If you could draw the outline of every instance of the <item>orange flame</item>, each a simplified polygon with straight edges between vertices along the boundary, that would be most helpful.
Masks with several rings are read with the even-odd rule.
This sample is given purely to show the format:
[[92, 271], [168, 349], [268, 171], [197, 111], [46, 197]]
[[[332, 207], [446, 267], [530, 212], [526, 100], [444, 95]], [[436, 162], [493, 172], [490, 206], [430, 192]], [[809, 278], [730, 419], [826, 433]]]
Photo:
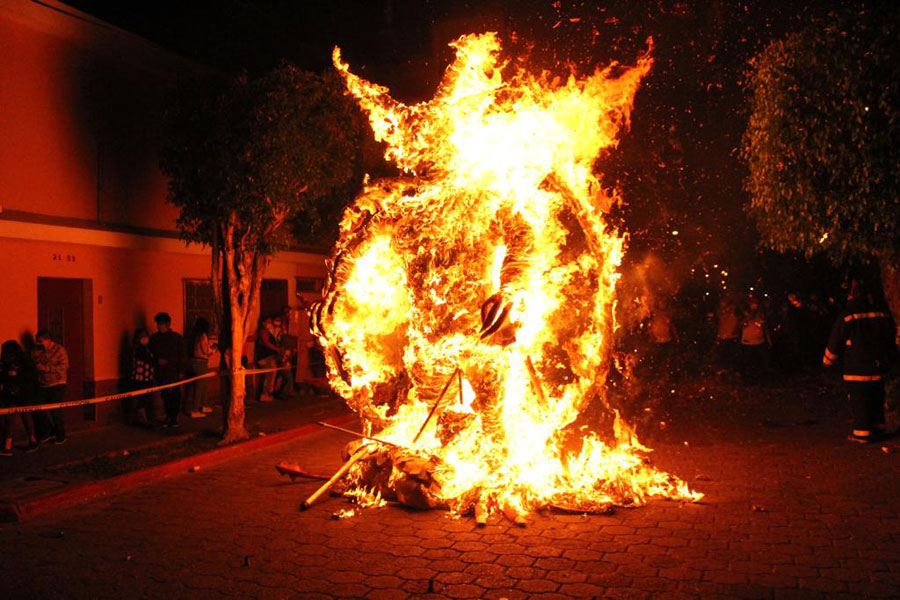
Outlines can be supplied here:
[[[626, 240], [604, 221], [618, 194], [601, 186], [594, 173], [595, 162], [628, 125], [634, 94], [653, 63], [648, 50], [631, 69], [613, 65], [582, 78], [572, 74], [564, 82], [502, 62], [496, 34], [465, 35], [451, 44], [457, 53], [432, 101], [408, 106], [390, 97], [388, 90], [353, 75], [335, 47], [333, 61], [351, 93], [369, 116], [376, 138], [387, 145], [386, 156], [404, 172], [401, 177], [371, 182], [344, 215], [324, 299], [313, 318], [328, 361], [330, 383], [361, 416], [368, 432], [434, 460], [434, 475], [439, 485], [429, 488], [430, 501], [458, 511], [471, 510], [477, 502], [520, 514], [549, 504], [580, 510], [602, 510], [613, 504], [640, 504], [655, 496], [692, 500], [701, 497], [680, 481], [645, 464], [645, 449], [615, 411], [615, 441], [583, 433], [580, 451], [564, 450], [580, 411], [591, 401], [605, 402], [604, 385], [611, 354], [615, 289]], [[392, 481], [402, 476], [395, 466]]]

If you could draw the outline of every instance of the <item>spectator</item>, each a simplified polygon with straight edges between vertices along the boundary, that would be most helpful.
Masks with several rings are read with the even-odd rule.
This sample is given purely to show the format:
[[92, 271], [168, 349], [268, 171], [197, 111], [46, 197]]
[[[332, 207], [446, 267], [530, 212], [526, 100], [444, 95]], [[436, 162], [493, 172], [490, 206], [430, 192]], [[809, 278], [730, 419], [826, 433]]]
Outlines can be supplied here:
[[652, 353], [653, 359], [652, 363], [655, 374], [669, 377], [673, 359], [675, 343], [678, 339], [667, 300], [662, 298], [657, 301], [657, 305], [651, 315], [649, 325], [649, 332], [654, 349]]
[[803, 344], [804, 339], [807, 334], [807, 321], [806, 308], [800, 297], [795, 293], [788, 293], [787, 301], [782, 310], [780, 345], [783, 358], [783, 366], [788, 373], [793, 373], [801, 369], [804, 363]]
[[297, 392], [297, 382], [299, 379], [299, 351], [300, 347], [299, 328], [299, 317], [301, 310], [285, 305], [282, 310], [282, 321], [284, 325], [284, 335], [281, 342], [282, 351], [287, 354], [284, 365], [292, 367], [284, 373], [286, 390], [284, 387], [282, 392], [286, 391], [289, 395], [294, 396]]
[[[209, 335], [210, 325], [208, 321], [201, 317], [196, 320], [192, 333], [191, 377], [206, 374], [209, 369], [208, 359], [215, 353], [216, 346], [210, 342]], [[208, 405], [208, 379], [199, 379], [188, 386], [185, 413], [193, 418], [204, 418], [212, 409]]]
[[[276, 332], [274, 322], [271, 317], [265, 317], [262, 322], [257, 335], [255, 349], [255, 361], [258, 368], [267, 369], [277, 367], [280, 353], [275, 334]], [[264, 373], [259, 397], [259, 402], [271, 402], [275, 379], [275, 372]]]
[[823, 301], [817, 293], [811, 293], [808, 298], [807, 306], [808, 316], [808, 334], [804, 340], [806, 344], [804, 350], [808, 364], [819, 364], [821, 356], [821, 350], [827, 343], [831, 326], [843, 309], [838, 297], [830, 295]]
[[[158, 330], [150, 337], [149, 344], [150, 351], [156, 360], [156, 382], [161, 385], [178, 381], [183, 377], [185, 370], [185, 352], [183, 339], [181, 335], [171, 330], [171, 318], [166, 312], [160, 312], [154, 318]], [[161, 390], [166, 416], [163, 427], [178, 428], [178, 416], [181, 406], [181, 394], [180, 385]]]
[[[67, 351], [63, 346], [52, 340], [48, 330], [42, 329], [37, 332], [35, 339], [37, 346], [33, 355], [34, 363], [38, 373], [38, 400], [40, 404], [52, 404], [62, 402], [65, 396], [69, 363]], [[34, 416], [36, 433], [39, 441], [48, 441], [52, 437], [55, 444], [63, 444], [66, 440], [66, 434], [63, 409], [58, 408], [47, 411], [36, 411]]]
[[[240, 367], [244, 369], [256, 368], [255, 361], [256, 334], [251, 333], [246, 336], [245, 341], [241, 349], [241, 360]], [[258, 397], [256, 391], [259, 387], [258, 376], [254, 375], [244, 376], [245, 386], [245, 402]], [[220, 344], [227, 348], [231, 348], [231, 340], [230, 334], [220, 339]], [[227, 359], [227, 351], [225, 355]]]
[[832, 366], [843, 355], [843, 377], [848, 393], [854, 426], [847, 440], [859, 443], [868, 443], [877, 439], [885, 422], [884, 402], [885, 398], [884, 376], [890, 366], [896, 359], [895, 326], [888, 310], [874, 302], [872, 295], [859, 281], [851, 283], [847, 309], [839, 315], [832, 328], [823, 359], [825, 367]]
[[[135, 334], [130, 373], [130, 390], [137, 391], [152, 387], [155, 379], [156, 361], [149, 347], [150, 335], [146, 329], [141, 328], [137, 330]], [[136, 397], [131, 417], [131, 424], [146, 427], [150, 427], [150, 411], [152, 398], [151, 394], [142, 394]]]
[[[273, 319], [277, 343], [279, 350], [278, 367], [292, 367], [298, 338], [290, 334], [290, 317], [291, 311], [290, 307], [285, 307], [281, 316]], [[275, 388], [277, 392], [273, 394], [282, 399], [291, 398], [295, 396], [294, 369], [288, 368], [278, 372]]]
[[[37, 371], [27, 355], [16, 340], [8, 340], [2, 344], [0, 351], [0, 407], [7, 407], [26, 406], [33, 403], [37, 396]], [[12, 431], [13, 415], [2, 415], [0, 419], [0, 431], [3, 443], [0, 449], [0, 456], [8, 457], [13, 455], [12, 448]], [[32, 416], [30, 412], [21, 412], [20, 416], [28, 438], [27, 452], [34, 452], [39, 448], [34, 429]]]
[[716, 353], [717, 365], [720, 372], [736, 370], [738, 363], [738, 357], [740, 346], [739, 341], [741, 330], [741, 319], [735, 302], [729, 296], [723, 296], [720, 300], [717, 312]]
[[741, 332], [741, 339], [743, 375], [745, 379], [758, 381], [769, 368], [769, 352], [772, 342], [764, 310], [756, 296], [750, 295], [748, 299], [748, 310], [744, 316]]
[[[218, 367], [221, 382], [220, 393], [220, 398], [222, 409], [223, 427], [223, 431], [227, 429], [228, 414], [231, 406], [231, 393], [232, 383], [231, 372], [233, 362], [231, 348], [231, 335], [226, 335], [219, 338], [219, 349], [222, 357]], [[245, 386], [247, 386], [253, 377], [244, 376]], [[245, 389], [245, 398], [250, 396], [245, 387]], [[242, 363], [246, 357], [242, 356]]]

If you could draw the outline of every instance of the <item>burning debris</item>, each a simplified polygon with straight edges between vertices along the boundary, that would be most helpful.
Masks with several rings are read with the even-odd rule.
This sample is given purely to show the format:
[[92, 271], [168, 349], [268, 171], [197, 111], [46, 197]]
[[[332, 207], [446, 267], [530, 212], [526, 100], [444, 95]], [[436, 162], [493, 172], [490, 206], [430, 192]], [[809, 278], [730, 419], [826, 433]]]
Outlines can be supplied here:
[[[501, 62], [498, 37], [489, 34], [464, 36], [452, 44], [457, 54], [432, 101], [407, 106], [389, 97], [388, 90], [353, 75], [335, 48], [334, 61], [350, 92], [368, 114], [377, 138], [387, 144], [386, 156], [404, 172], [400, 177], [371, 182], [344, 215], [324, 296], [311, 315], [314, 330], [325, 349], [331, 384], [360, 416], [366, 436], [348, 446], [343, 469], [307, 501], [307, 505], [336, 482], [363, 504], [392, 499], [417, 508], [443, 508], [484, 522], [493, 512], [521, 524], [528, 512], [548, 507], [581, 512], [604, 512], [614, 505], [640, 505], [653, 496], [693, 501], [701, 496], [681, 481], [648, 465], [645, 448], [605, 399], [605, 379], [611, 365], [615, 291], [625, 238], [606, 224], [605, 217], [618, 199], [615, 190], [603, 189], [594, 174], [595, 163], [628, 125], [633, 96], [652, 62], [648, 51], [630, 69], [615, 64], [586, 77], [553, 78], [547, 74], [532, 75], [514, 61]], [[604, 436], [578, 427], [579, 413], [591, 402], [602, 404], [611, 426]]]

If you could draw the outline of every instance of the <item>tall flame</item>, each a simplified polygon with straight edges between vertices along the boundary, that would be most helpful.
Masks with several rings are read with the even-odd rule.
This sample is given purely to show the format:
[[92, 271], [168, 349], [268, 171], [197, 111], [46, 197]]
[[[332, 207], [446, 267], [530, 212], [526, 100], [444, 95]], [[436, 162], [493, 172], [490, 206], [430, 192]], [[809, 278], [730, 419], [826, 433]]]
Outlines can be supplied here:
[[[594, 173], [595, 162], [628, 125], [634, 95], [652, 63], [648, 50], [630, 69], [615, 64], [580, 78], [573, 74], [563, 81], [502, 62], [496, 34], [466, 35], [451, 44], [457, 54], [432, 100], [409, 106], [391, 98], [387, 89], [353, 75], [335, 48], [333, 60], [348, 89], [368, 115], [377, 140], [386, 143], [386, 156], [403, 171], [400, 177], [370, 182], [344, 215], [324, 297], [313, 320], [326, 353], [331, 384], [361, 416], [368, 432], [431, 459], [435, 481], [426, 492], [428, 503], [466, 512], [478, 503], [524, 512], [548, 505], [596, 511], [614, 504], [639, 504], [656, 495], [692, 500], [699, 497], [680, 481], [645, 464], [645, 449], [605, 400], [604, 385], [611, 354], [615, 289], [626, 240], [604, 222], [617, 197], [616, 191], [602, 188]], [[614, 417], [614, 436], [572, 431], [580, 411], [591, 401], [601, 402]], [[395, 463], [390, 484], [404, 475]], [[580, 447], [571, 447], [576, 432]], [[362, 468], [353, 472], [363, 482]]]

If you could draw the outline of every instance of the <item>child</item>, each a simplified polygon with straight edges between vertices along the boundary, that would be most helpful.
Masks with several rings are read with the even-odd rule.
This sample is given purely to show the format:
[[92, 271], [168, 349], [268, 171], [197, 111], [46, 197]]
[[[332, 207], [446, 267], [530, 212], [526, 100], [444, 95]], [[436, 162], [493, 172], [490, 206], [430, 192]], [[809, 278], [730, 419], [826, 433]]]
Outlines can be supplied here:
[[[146, 329], [138, 329], [135, 334], [135, 340], [130, 375], [130, 387], [133, 391], [146, 389], [153, 386], [155, 375], [155, 360], [149, 348], [150, 334]], [[142, 394], [137, 396], [135, 406], [131, 416], [131, 424], [146, 427], [150, 426], [148, 410], [152, 398], [150, 394]]]

